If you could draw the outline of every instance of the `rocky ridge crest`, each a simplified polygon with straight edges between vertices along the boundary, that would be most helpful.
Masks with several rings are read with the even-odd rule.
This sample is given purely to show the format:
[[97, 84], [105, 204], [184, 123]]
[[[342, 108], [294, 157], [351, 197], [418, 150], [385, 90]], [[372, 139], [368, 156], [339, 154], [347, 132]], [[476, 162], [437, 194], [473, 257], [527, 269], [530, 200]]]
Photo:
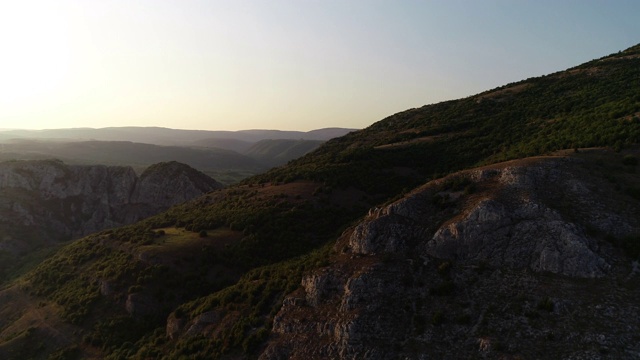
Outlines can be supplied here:
[[383, 208], [372, 209], [365, 220], [344, 234], [334, 247], [337, 253], [331, 266], [315, 270], [302, 280], [302, 289], [288, 296], [274, 320], [272, 338], [260, 359], [296, 359], [327, 358], [351, 359], [424, 358], [463, 358], [532, 355], [541, 348], [564, 357], [597, 358], [604, 353], [624, 357], [640, 355], [640, 348], [634, 338], [640, 326], [632, 319], [640, 313], [634, 298], [640, 296], [630, 260], [603, 238], [617, 238], [640, 234], [639, 203], [612, 189], [612, 185], [590, 170], [583, 159], [567, 157], [546, 157], [510, 162], [458, 173], [429, 183]]
[[45, 243], [62, 239], [77, 238], [94, 232], [135, 222], [203, 194], [222, 187], [219, 183], [189, 166], [175, 162], [162, 163], [151, 166], [139, 178], [131, 167], [94, 165], [90, 166], [68, 165], [56, 160], [14, 161], [0, 163], [0, 232], [4, 235], [0, 240], [0, 249], [14, 253], [18, 253], [28, 250], [28, 244], [19, 241], [20, 233], [38, 232], [36, 237]]

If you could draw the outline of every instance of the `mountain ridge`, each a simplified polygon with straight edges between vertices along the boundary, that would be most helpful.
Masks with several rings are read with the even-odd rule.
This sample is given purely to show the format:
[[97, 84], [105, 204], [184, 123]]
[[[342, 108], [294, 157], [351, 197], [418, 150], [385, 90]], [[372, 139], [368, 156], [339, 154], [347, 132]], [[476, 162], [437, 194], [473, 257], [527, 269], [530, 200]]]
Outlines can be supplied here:
[[46, 248], [102, 230], [135, 222], [205, 193], [223, 187], [219, 183], [189, 166], [175, 162], [161, 163], [152, 166], [138, 177], [131, 167], [121, 167], [68, 165], [54, 160], [0, 162], [0, 212], [2, 216], [0, 223], [0, 249], [4, 258], [14, 258], [2, 265], [3, 272], [10, 272], [11, 264], [39, 249]]
[[[538, 273], [535, 267], [513, 268], [489, 252], [476, 260], [454, 242], [469, 243], [464, 229], [472, 229], [472, 221], [486, 220], [487, 229], [500, 229], [500, 220], [508, 216], [492, 207], [470, 207], [469, 218], [460, 204], [474, 203], [491, 189], [493, 179], [437, 180], [429, 186], [443, 186], [443, 193], [423, 197], [422, 203], [435, 210], [438, 228], [448, 219], [451, 226], [428, 252], [419, 240], [424, 231], [416, 223], [378, 209], [393, 209], [419, 186], [454, 172], [513, 159], [547, 154], [560, 149], [574, 149], [574, 156], [593, 156], [586, 147], [602, 146], [614, 149], [585, 162], [587, 167], [577, 172], [593, 183], [580, 186], [580, 179], [543, 177], [546, 184], [562, 183], [574, 193], [586, 189], [602, 202], [638, 207], [637, 150], [632, 145], [640, 142], [640, 65], [636, 47], [553, 75], [529, 79], [473, 96], [400, 112], [363, 129], [329, 141], [303, 157], [234, 186], [204, 196], [132, 225], [96, 234], [70, 244], [16, 282], [32, 302], [59, 307], [56, 316], [78, 326], [72, 345], [54, 342], [46, 351], [70, 351], [110, 358], [308, 358], [381, 358], [398, 356], [467, 357], [543, 356], [558, 353], [580, 357], [597, 357], [599, 353], [628, 358], [637, 353], [636, 282], [632, 262], [639, 254], [633, 233], [608, 234], [587, 218], [575, 220], [570, 215], [581, 213], [580, 202], [562, 199], [539, 203], [555, 210], [549, 213], [576, 243], [583, 243], [610, 266], [578, 267], [578, 273], [595, 274], [605, 279], [574, 279], [550, 255]], [[18, 348], [30, 355], [28, 345], [35, 335], [25, 333], [24, 348], [5, 340], [0, 351]], [[486, 241], [506, 244], [495, 249], [501, 254], [511, 254], [509, 242], [495, 234]], [[586, 297], [589, 287], [610, 295], [602, 305], [596, 297]], [[379, 215], [388, 216], [378, 229], [368, 225]], [[593, 323], [583, 324], [575, 319], [588, 319], [589, 313], [595, 314]], [[426, 212], [418, 207], [409, 213], [418, 218]], [[626, 216], [631, 230], [638, 225]], [[573, 341], [581, 347], [562, 346]], [[361, 235], [352, 236], [361, 224]], [[616, 237], [631, 234], [631, 239]]]
[[[47, 159], [56, 158], [72, 164], [96, 164], [133, 166], [138, 173], [151, 164], [164, 161], [178, 161], [190, 165], [228, 185], [262, 172], [271, 167], [281, 165], [308, 152], [327, 139], [341, 135], [352, 130], [339, 128], [330, 128], [301, 132], [270, 130], [248, 130], [235, 132], [182, 130], [162, 128], [135, 128], [76, 129], [64, 129], [33, 131], [0, 132], [0, 160], [28, 159]], [[266, 151], [265, 143], [270, 143], [273, 150], [295, 140], [299, 145], [271, 152]], [[78, 138], [69, 139], [73, 132], [80, 132], [85, 135]], [[148, 129], [160, 131], [160, 135], [144, 134]], [[22, 134], [23, 138], [11, 138], [12, 134]], [[227, 138], [235, 134], [242, 139]], [[86, 140], [92, 136], [100, 140]], [[61, 138], [53, 138], [57, 133]], [[256, 147], [263, 147], [259, 152]]]
[[251, 130], [227, 131], [173, 129], [160, 127], [109, 127], [105, 128], [81, 128], [34, 130], [17, 130], [1, 131], [0, 136], [8, 139], [15, 138], [68, 139], [114, 141], [128, 141], [161, 145], [180, 145], [185, 146], [192, 145], [196, 141], [201, 141], [209, 139], [233, 139], [242, 141], [255, 142], [265, 139], [291, 139], [326, 140], [356, 130], [344, 128], [327, 128], [308, 131], [264, 130], [255, 129]]
[[[365, 358], [370, 359], [439, 357], [452, 358], [532, 356], [542, 349], [555, 357], [608, 355], [619, 358], [631, 358], [640, 351], [632, 334], [638, 330], [638, 322], [625, 316], [639, 312], [632, 299], [638, 295], [638, 279], [631, 261], [604, 238], [622, 238], [640, 235], [640, 199], [620, 193], [601, 173], [622, 165], [621, 157], [598, 149], [580, 150], [580, 154], [523, 159], [462, 171], [428, 183], [383, 208], [375, 209], [361, 223], [347, 231], [337, 240], [331, 265], [319, 268], [302, 277], [302, 288], [289, 294], [274, 319], [272, 336], [259, 359], [298, 358]], [[616, 184], [628, 187], [638, 182], [638, 175], [629, 168], [615, 171], [616, 176], [627, 177]], [[571, 211], [580, 210], [580, 214], [570, 214], [563, 203], [567, 198], [578, 204]], [[604, 278], [608, 280], [575, 281], [575, 278]], [[603, 308], [617, 310], [613, 319]], [[578, 324], [581, 317], [589, 318], [588, 324]], [[590, 294], [590, 287], [599, 289], [602, 293]], [[617, 212], [621, 203], [627, 210], [623, 213]], [[601, 163], [615, 159], [618, 165]], [[618, 294], [615, 301], [609, 294]], [[594, 343], [593, 336], [602, 338]]]

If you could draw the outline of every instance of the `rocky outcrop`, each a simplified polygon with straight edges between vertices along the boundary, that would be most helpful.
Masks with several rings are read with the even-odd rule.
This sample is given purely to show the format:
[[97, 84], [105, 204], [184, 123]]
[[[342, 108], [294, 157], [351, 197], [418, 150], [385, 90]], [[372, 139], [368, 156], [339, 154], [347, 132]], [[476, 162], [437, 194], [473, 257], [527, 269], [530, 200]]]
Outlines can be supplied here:
[[182, 316], [178, 317], [175, 312], [171, 313], [167, 319], [166, 332], [166, 336], [172, 340], [178, 339], [182, 337], [186, 338], [202, 336], [208, 336], [215, 337], [235, 327], [239, 317], [239, 313], [232, 311], [212, 310], [200, 314], [189, 320]]
[[[335, 246], [336, 253], [331, 266], [315, 270], [303, 278], [300, 289], [286, 297], [280, 311], [274, 318], [271, 338], [260, 359], [352, 359], [501, 358], [536, 357], [541, 347], [561, 358], [600, 358], [603, 353], [625, 358], [640, 353], [640, 348], [633, 339], [640, 326], [632, 317], [640, 313], [635, 299], [640, 294], [630, 261], [607, 240], [640, 233], [640, 205], [587, 167], [580, 159], [556, 157], [505, 163], [455, 174], [426, 184], [400, 199], [382, 208], [372, 209], [362, 222], [343, 234]], [[615, 285], [620, 281], [629, 283], [621, 289]]]
[[134, 317], [138, 317], [138, 318], [155, 314], [161, 307], [158, 301], [148, 294], [142, 293], [133, 293], [128, 295], [125, 304], [125, 308], [128, 314]]
[[165, 207], [173, 205], [187, 201], [215, 189], [223, 186], [204, 174], [184, 164], [175, 162], [170, 162], [155, 164], [145, 170], [140, 177], [137, 185], [133, 191], [131, 197], [131, 203], [154, 204]]
[[597, 245], [595, 241], [589, 238], [579, 226], [563, 219], [559, 213], [541, 204], [529, 202], [513, 205], [507, 205], [494, 200], [483, 200], [458, 221], [453, 221], [440, 228], [427, 244], [427, 253], [436, 257], [454, 260], [463, 260], [484, 261], [493, 266], [507, 266], [517, 268], [526, 267], [535, 271], [544, 271], [571, 276], [586, 277], [599, 277], [604, 275], [609, 266], [604, 259], [596, 253]]
[[42, 243], [64, 239], [77, 238], [104, 229], [120, 226], [137, 221], [205, 193], [222, 187], [219, 183], [189, 166], [174, 162], [153, 165], [138, 177], [132, 168], [115, 166], [71, 166], [55, 160], [40, 161], [17, 161], [0, 163], [0, 248], [15, 253], [30, 250], [29, 239], [35, 239]]
[[[601, 232], [618, 236], [633, 233], [638, 225], [634, 219], [622, 217], [617, 209], [600, 205], [595, 209], [587, 205], [579, 210], [585, 218], [578, 218], [561, 207], [563, 202], [593, 202], [593, 193], [588, 189], [596, 186], [575, 178], [565, 160], [555, 160], [532, 166], [510, 166], [472, 171], [430, 184], [403, 199], [370, 214], [369, 218], [356, 227], [348, 242], [353, 252], [365, 255], [381, 253], [404, 253], [415, 250], [417, 243], [425, 255], [452, 260], [486, 262], [494, 266], [507, 266], [580, 277], [598, 277], [604, 275], [609, 265], [597, 252], [597, 242], [586, 234], [587, 227], [596, 228]], [[461, 196], [463, 191], [449, 189], [447, 183], [467, 183], [467, 187], [489, 189], [471, 196]], [[451, 218], [444, 218], [442, 211], [448, 208], [453, 211]]]

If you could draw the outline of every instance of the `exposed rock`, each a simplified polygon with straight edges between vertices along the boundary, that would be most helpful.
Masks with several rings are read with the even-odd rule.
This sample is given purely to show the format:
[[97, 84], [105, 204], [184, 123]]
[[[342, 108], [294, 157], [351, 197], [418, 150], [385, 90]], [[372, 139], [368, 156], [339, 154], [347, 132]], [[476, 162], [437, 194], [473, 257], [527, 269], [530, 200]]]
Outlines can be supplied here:
[[179, 336], [183, 329], [186, 323], [186, 319], [182, 318], [178, 318], [175, 313], [171, 313], [167, 320], [166, 331], [166, 335], [170, 340], [174, 340]]
[[328, 298], [335, 295], [340, 290], [340, 279], [329, 269], [324, 269], [302, 279], [302, 285], [305, 290], [306, 296], [306, 303], [312, 306], [317, 306], [319, 303]]
[[182, 337], [191, 337], [204, 335], [207, 336], [215, 336], [223, 332], [228, 331], [235, 326], [239, 316], [237, 312], [230, 311], [212, 310], [196, 316], [192, 320], [182, 317], [177, 317], [175, 312], [170, 314], [167, 320], [166, 331], [166, 336], [172, 340]]
[[131, 316], [136, 317], [142, 317], [156, 313], [159, 309], [159, 303], [149, 295], [144, 293], [133, 293], [128, 295], [125, 305], [126, 310]]
[[[186, 165], [174, 162], [157, 164], [148, 168], [139, 179], [131, 167], [105, 166], [71, 166], [55, 160], [0, 162], [0, 233], [4, 234], [0, 248], [22, 252], [29, 250], [31, 245], [24, 243], [24, 238], [37, 239], [45, 243], [62, 239], [77, 238], [101, 230], [134, 222], [157, 213], [172, 206], [221, 187], [216, 181]], [[16, 246], [15, 241], [23, 242]]]
[[210, 311], [199, 315], [194, 320], [190, 322], [190, 325], [186, 331], [185, 335], [189, 336], [193, 336], [198, 334], [203, 331], [206, 327], [216, 323], [221, 320], [221, 315], [216, 311]]
[[[578, 224], [551, 207], [555, 201], [542, 192], [551, 187], [564, 198], [570, 196], [581, 198], [590, 194], [587, 185], [561, 171], [565, 160], [557, 160], [537, 167], [510, 167], [476, 170], [464, 175], [478, 182], [476, 186], [498, 183], [499, 190], [477, 195], [458, 204], [458, 214], [438, 228], [433, 235], [429, 235], [441, 209], [436, 208], [427, 200], [446, 192], [446, 201], [457, 202], [458, 194], [433, 188], [444, 183], [440, 181], [415, 192], [409, 196], [371, 214], [369, 219], [357, 226], [349, 240], [349, 247], [356, 253], [368, 255], [380, 253], [404, 253], [415, 248], [416, 244], [422, 242], [425, 253], [435, 257], [457, 260], [485, 261], [495, 266], [505, 265], [518, 268], [527, 267], [536, 271], [544, 271], [578, 277], [593, 277], [602, 276], [610, 266], [597, 252], [597, 243], [586, 235], [583, 224]], [[589, 217], [601, 219], [593, 224], [604, 232], [611, 229], [611, 223], [618, 223], [616, 234], [630, 234], [637, 224], [632, 226], [629, 219], [623, 219], [615, 210], [601, 208], [596, 212], [587, 210]]]
[[506, 265], [517, 268], [526, 266], [535, 271], [545, 271], [572, 276], [587, 277], [603, 276], [609, 265], [595, 251], [596, 245], [594, 240], [589, 239], [579, 227], [572, 223], [564, 221], [559, 214], [543, 205], [529, 202], [511, 206], [507, 206], [494, 200], [486, 200], [481, 202], [459, 221], [453, 221], [440, 228], [426, 246], [428, 255], [454, 260], [464, 260], [485, 261], [494, 266]]
[[[371, 210], [363, 222], [343, 234], [334, 247], [340, 250], [330, 266], [316, 270], [302, 278], [302, 288], [286, 297], [280, 311], [274, 318], [271, 338], [259, 359], [358, 359], [499, 358], [538, 357], [540, 348], [561, 358], [602, 358], [602, 353], [626, 359], [640, 352], [636, 339], [640, 326], [636, 319], [640, 312], [635, 300], [640, 294], [632, 263], [603, 238], [640, 234], [639, 203], [613, 191], [612, 187], [584, 168], [579, 159], [543, 158], [522, 162], [506, 163], [460, 173], [428, 183], [388, 206]], [[619, 281], [630, 283], [620, 288], [616, 285]], [[626, 212], [619, 211], [620, 204], [624, 204]]]
[[358, 225], [352, 234], [349, 245], [354, 252], [368, 255], [380, 253], [400, 253], [406, 251], [418, 239], [424, 236], [425, 230], [418, 224], [405, 217], [392, 214], [386, 214], [374, 219], [369, 222]]
[[112, 294], [113, 292], [112, 285], [109, 281], [102, 279], [100, 281], [99, 279], [100, 289], [100, 294], [104, 296], [107, 296]]
[[156, 204], [159, 206], [173, 205], [187, 201], [212, 190], [223, 187], [219, 183], [202, 173], [186, 165], [174, 161], [170, 162], [153, 165], [146, 170], [139, 178], [139, 182], [133, 191], [131, 198], [131, 203]]

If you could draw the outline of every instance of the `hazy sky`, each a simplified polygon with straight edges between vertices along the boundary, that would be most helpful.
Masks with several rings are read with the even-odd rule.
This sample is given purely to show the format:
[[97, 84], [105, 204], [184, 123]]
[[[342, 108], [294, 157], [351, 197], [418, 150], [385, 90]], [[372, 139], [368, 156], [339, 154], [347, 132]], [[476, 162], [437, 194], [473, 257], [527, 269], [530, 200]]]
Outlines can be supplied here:
[[0, 128], [51, 128], [129, 126], [158, 126], [188, 129], [234, 130], [254, 128], [307, 130], [325, 127], [364, 127], [393, 113], [435, 102], [468, 96], [503, 84], [560, 70], [640, 43], [640, 1], [540, 0], [395, 1], [323, 0], [216, 1], [206, 0], [4, 0], [0, 1]]

